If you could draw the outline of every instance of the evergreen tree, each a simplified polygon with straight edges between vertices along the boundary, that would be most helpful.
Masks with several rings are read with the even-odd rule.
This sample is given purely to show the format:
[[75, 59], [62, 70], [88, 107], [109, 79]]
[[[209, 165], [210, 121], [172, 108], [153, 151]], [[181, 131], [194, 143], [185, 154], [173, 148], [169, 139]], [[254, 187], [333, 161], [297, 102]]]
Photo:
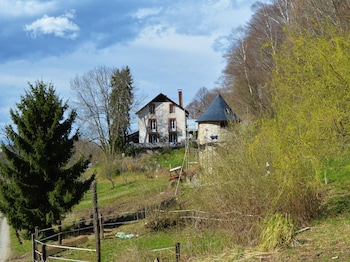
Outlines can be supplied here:
[[130, 110], [136, 106], [139, 101], [134, 99], [134, 82], [128, 66], [121, 69], [111, 68], [104, 66], [99, 66], [89, 71], [85, 74], [81, 76], [76, 76], [71, 82], [71, 89], [76, 92], [77, 98], [76, 105], [79, 111], [79, 117], [84, 134], [87, 137], [98, 144], [107, 158], [112, 157], [117, 153], [122, 152], [125, 147], [125, 142], [126, 134], [130, 126]]
[[110, 98], [110, 105], [112, 121], [111, 130], [111, 142], [112, 148], [111, 153], [113, 154], [116, 152], [121, 151], [125, 149], [126, 139], [127, 132], [130, 126], [130, 112], [133, 101], [133, 79], [129, 67], [125, 67], [120, 70], [116, 69], [111, 77], [111, 82], [112, 90]]
[[1, 144], [6, 160], [0, 167], [0, 210], [7, 218], [10, 224], [17, 230], [25, 229], [32, 233], [35, 227], [44, 228], [49, 227], [61, 220], [70, 209], [81, 200], [85, 192], [89, 189], [94, 177], [84, 180], [80, 178], [90, 161], [82, 157], [77, 162], [67, 165], [74, 152], [74, 142], [79, 139], [78, 131], [73, 133], [72, 126], [76, 117], [76, 111], [66, 112], [69, 106], [58, 97], [52, 84], [47, 84], [38, 80], [35, 85], [29, 84], [30, 89], [21, 98], [20, 103], [16, 104], [16, 110], [11, 109], [10, 113], [14, 126], [8, 124], [4, 130], [9, 140], [9, 145]]

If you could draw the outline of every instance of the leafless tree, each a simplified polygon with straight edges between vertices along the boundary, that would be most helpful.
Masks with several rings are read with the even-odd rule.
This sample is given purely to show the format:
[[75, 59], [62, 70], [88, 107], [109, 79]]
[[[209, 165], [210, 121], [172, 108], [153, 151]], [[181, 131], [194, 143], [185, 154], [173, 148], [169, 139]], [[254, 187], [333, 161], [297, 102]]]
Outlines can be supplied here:
[[253, 6], [255, 13], [249, 23], [244, 28], [238, 28], [233, 31], [232, 47], [226, 54], [227, 65], [223, 72], [223, 86], [233, 89], [234, 103], [236, 112], [240, 115], [248, 115], [252, 118], [258, 117], [262, 114], [270, 111], [270, 99], [269, 84], [274, 66], [274, 57], [278, 51], [279, 45], [283, 42], [284, 38], [283, 27], [287, 24], [290, 19], [289, 7], [290, 2], [286, 0], [278, 0], [271, 4], [258, 3]]
[[95, 141], [105, 153], [109, 151], [109, 146], [112, 142], [109, 136], [112, 124], [111, 121], [112, 117], [112, 113], [109, 106], [109, 102], [111, 99], [112, 87], [110, 84], [111, 75], [112, 76], [115, 69], [104, 66], [99, 66], [89, 71], [81, 76], [77, 76], [71, 80], [71, 89], [76, 92], [77, 99], [76, 103], [78, 112], [78, 116], [81, 121], [83, 128], [84, 135], [88, 137], [91, 141]]
[[[116, 152], [121, 145], [117, 141], [118, 138], [125, 135], [125, 130], [130, 126], [130, 113], [136, 107], [137, 99], [133, 99], [133, 81], [128, 67], [121, 70], [104, 66], [98, 66], [84, 74], [76, 77], [71, 80], [71, 88], [76, 93], [77, 99], [76, 103], [79, 119], [80, 119], [84, 134], [91, 141], [95, 141], [101, 148], [104, 153], [112, 155]], [[125, 88], [129, 91], [122, 91], [121, 88]], [[121, 127], [124, 130], [120, 131]]]
[[194, 98], [193, 99], [186, 107], [186, 108], [189, 112], [191, 118], [196, 119], [202, 114], [209, 105], [214, 97], [215, 97], [215, 93], [214, 92], [205, 87], [201, 87], [196, 93]]
[[327, 23], [331, 24], [335, 26], [340, 30], [345, 32], [350, 30], [350, 25], [349, 17], [350, 13], [350, 0], [294, 0], [294, 10], [293, 29], [299, 31], [305, 31], [312, 34], [316, 36], [328, 32], [324, 29]]

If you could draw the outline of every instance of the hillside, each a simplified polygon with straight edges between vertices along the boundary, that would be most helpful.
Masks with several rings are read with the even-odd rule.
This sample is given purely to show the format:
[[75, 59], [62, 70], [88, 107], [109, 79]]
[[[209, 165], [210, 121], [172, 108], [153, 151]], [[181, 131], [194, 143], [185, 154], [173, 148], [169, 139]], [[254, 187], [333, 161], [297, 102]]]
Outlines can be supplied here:
[[[110, 182], [99, 179], [98, 188], [99, 211], [106, 217], [115, 218], [120, 217], [124, 212], [133, 213], [140, 210], [147, 211], [146, 217], [137, 222], [106, 230], [105, 238], [101, 240], [102, 252], [102, 261], [153, 261], [156, 257], [163, 261], [174, 261], [175, 255], [175, 243], [181, 243], [181, 261], [316, 261], [329, 261], [333, 259], [337, 261], [347, 261], [350, 257], [350, 227], [348, 201], [348, 187], [350, 183], [347, 177], [348, 163], [333, 162], [328, 171], [328, 184], [324, 185], [323, 202], [318, 217], [303, 227], [296, 229], [300, 231], [287, 246], [271, 252], [261, 252], [257, 246], [234, 245], [235, 239], [230, 232], [230, 228], [218, 228], [215, 224], [201, 224], [198, 214], [187, 212], [180, 215], [176, 213], [163, 213], [155, 210], [198, 210], [192, 199], [201, 187], [193, 187], [185, 183], [181, 184], [176, 198], [174, 198], [175, 188], [168, 188], [168, 168], [162, 168], [154, 172], [152, 176], [146, 176], [142, 173], [127, 173], [127, 182], [123, 176], [115, 177], [115, 185], [113, 189]], [[89, 193], [81, 203], [68, 215], [64, 225], [90, 217], [91, 213], [91, 193]], [[15, 250], [10, 261], [31, 261], [31, 246], [30, 241], [26, 240], [24, 246], [14, 245]], [[94, 254], [85, 254], [69, 251], [64, 251], [57, 256], [94, 261]], [[115, 236], [118, 231], [138, 236], [130, 239], [120, 239]], [[81, 246], [88, 248], [94, 248], [93, 236], [89, 236], [89, 241]], [[12, 238], [13, 244], [17, 241], [13, 234]], [[161, 159], [167, 159], [162, 154]], [[178, 151], [179, 156], [184, 152]], [[28, 254], [23, 257], [24, 252]], [[24, 251], [23, 247], [28, 247]]]

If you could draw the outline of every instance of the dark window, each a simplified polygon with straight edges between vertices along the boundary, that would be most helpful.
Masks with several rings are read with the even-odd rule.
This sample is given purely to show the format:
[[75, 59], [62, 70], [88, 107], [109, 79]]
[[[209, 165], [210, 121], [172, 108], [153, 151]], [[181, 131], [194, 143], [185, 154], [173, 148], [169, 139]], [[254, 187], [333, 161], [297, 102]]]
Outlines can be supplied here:
[[149, 137], [149, 143], [152, 143], [153, 144], [157, 142], [157, 136], [153, 134], [150, 134]]
[[220, 127], [223, 127], [221, 128], [226, 127], [228, 126], [228, 122], [226, 121], [221, 121], [220, 123]]
[[177, 134], [175, 133], [171, 133], [173, 134], [169, 134], [169, 142], [173, 144], [176, 143], [177, 143]]
[[156, 113], [155, 112], [155, 104], [150, 104], [149, 107], [149, 112], [152, 114]]

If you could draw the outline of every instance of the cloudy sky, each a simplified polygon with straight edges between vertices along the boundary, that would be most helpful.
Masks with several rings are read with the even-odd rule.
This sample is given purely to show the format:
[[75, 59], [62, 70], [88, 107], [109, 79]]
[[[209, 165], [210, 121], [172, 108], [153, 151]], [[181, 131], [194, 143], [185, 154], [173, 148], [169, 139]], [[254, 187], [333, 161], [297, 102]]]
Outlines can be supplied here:
[[225, 65], [223, 55], [227, 49], [232, 29], [247, 23], [251, 17], [254, 0], [103, 0], [0, 0], [0, 87], [1, 91], [0, 102], [0, 128], [11, 122], [9, 115], [9, 108], [13, 108], [28, 87], [28, 82], [33, 83], [39, 79], [52, 82], [61, 98], [73, 100], [74, 95], [70, 87], [70, 81], [74, 76], [83, 74], [97, 66], [101, 65], [120, 68], [129, 65], [138, 90], [147, 94], [146, 102], [161, 92], [177, 102], [177, 90], [182, 88], [184, 105], [188, 104], [193, 98], [198, 89], [204, 86], [210, 89], [218, 86], [217, 82]]

